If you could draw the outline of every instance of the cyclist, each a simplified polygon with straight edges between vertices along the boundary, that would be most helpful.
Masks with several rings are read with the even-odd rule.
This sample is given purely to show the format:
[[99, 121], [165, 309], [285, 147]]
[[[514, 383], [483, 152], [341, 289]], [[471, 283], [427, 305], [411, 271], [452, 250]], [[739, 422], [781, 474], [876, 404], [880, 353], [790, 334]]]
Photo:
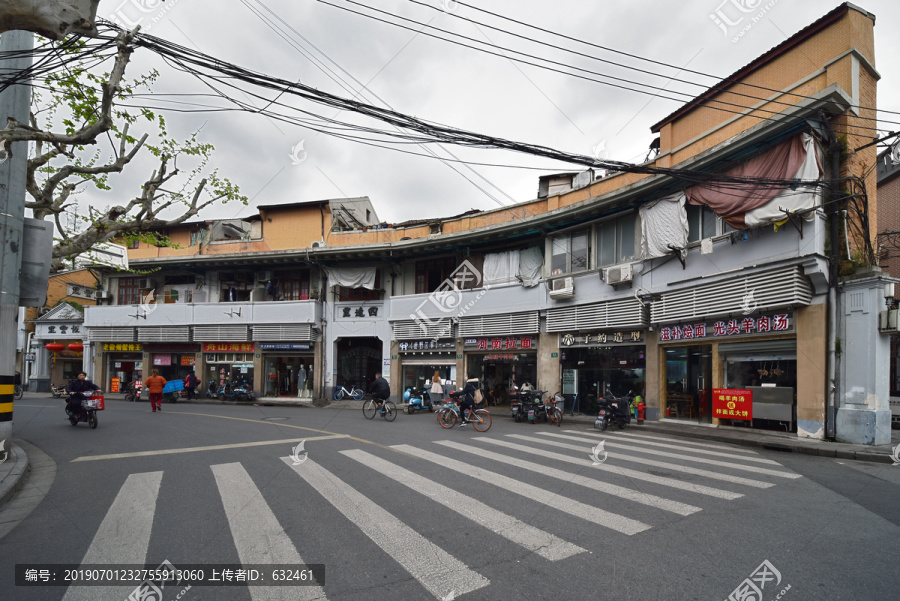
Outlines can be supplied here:
[[479, 382], [477, 378], [472, 378], [466, 381], [466, 385], [463, 390], [462, 399], [460, 403], [460, 412], [461, 422], [459, 427], [465, 426], [468, 422], [466, 410], [467, 408], [470, 412], [474, 411], [475, 405], [475, 392], [479, 387]]
[[383, 405], [384, 401], [388, 399], [390, 395], [390, 384], [383, 378], [381, 373], [376, 373], [375, 379], [370, 388], [370, 394], [379, 406]]

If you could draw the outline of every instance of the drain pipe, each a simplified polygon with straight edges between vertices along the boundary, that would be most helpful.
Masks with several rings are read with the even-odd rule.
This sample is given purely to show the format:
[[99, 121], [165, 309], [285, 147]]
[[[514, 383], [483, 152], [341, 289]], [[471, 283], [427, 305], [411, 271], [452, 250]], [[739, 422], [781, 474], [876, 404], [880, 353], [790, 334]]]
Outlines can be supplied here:
[[827, 365], [825, 427], [825, 439], [834, 440], [836, 436], [836, 414], [839, 402], [838, 392], [839, 386], [838, 376], [839, 364], [839, 356], [837, 352], [838, 336], [838, 314], [839, 306], [838, 281], [840, 268], [839, 233], [838, 217], [841, 213], [835, 201], [840, 195], [839, 185], [841, 148], [832, 132], [832, 138], [829, 150], [831, 161], [831, 210], [829, 210], [831, 249], [829, 260], [830, 266], [828, 300], [827, 347]]

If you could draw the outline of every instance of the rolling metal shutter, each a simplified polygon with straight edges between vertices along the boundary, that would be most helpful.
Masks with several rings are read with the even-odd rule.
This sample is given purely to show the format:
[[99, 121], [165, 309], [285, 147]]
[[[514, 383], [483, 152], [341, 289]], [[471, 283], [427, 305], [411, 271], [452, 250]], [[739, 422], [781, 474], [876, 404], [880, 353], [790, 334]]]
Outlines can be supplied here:
[[642, 303], [638, 299], [630, 298], [621, 300], [592, 304], [550, 309], [547, 314], [547, 332], [555, 332], [634, 327], [642, 327], [646, 325]]

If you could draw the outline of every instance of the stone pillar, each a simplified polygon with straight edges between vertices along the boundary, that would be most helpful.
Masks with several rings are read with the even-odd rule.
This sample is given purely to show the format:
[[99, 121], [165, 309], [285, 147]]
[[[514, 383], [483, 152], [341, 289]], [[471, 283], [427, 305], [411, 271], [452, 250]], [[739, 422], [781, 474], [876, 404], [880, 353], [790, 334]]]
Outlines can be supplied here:
[[824, 429], [825, 423], [827, 375], [827, 325], [828, 317], [827, 304], [822, 303], [801, 308], [796, 313], [797, 343], [797, 425], [798, 437], [823, 439], [825, 434]]
[[399, 342], [393, 339], [390, 343], [387, 357], [390, 361], [390, 365], [389, 369], [390, 377], [391, 391], [392, 395], [397, 396], [402, 400], [402, 372], [399, 351]]
[[30, 392], [48, 392], [51, 386], [49, 371], [49, 352], [45, 347], [46, 341], [42, 340], [35, 340], [37, 347], [35, 350], [35, 359], [29, 387]]
[[842, 280], [840, 325], [838, 329], [841, 346], [838, 398], [840, 402], [836, 417], [836, 439], [841, 442], [872, 445], [891, 444], [891, 416], [888, 397], [889, 385], [890, 336], [879, 332], [879, 315], [885, 308], [884, 285], [898, 281], [885, 276], [878, 267], [866, 269]]
[[[659, 421], [662, 416], [662, 403], [665, 393], [665, 388], [663, 380], [663, 374], [664, 364], [660, 357], [659, 338], [657, 332], [648, 330], [645, 335], [646, 342], [645, 351], [645, 384], [644, 401], [646, 405], [646, 421]], [[662, 352], [663, 358], [666, 353]]]
[[540, 390], [544, 390], [551, 394], [562, 390], [559, 351], [559, 333], [539, 333], [537, 360], [537, 381], [534, 385]]

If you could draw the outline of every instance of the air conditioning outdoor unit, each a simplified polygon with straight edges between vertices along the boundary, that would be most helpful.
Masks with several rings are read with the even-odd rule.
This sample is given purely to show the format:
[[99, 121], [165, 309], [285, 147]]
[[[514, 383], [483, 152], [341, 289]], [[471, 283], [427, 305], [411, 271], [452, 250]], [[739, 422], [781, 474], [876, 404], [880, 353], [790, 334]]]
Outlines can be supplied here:
[[609, 284], [615, 286], [623, 284], [630, 284], [633, 279], [633, 269], [631, 264], [626, 264], [614, 267], [607, 268], [605, 281]]
[[95, 299], [100, 300], [105, 300], [109, 298], [109, 291], [103, 290], [99, 290], [94, 293], [94, 295]]
[[311, 247], [314, 248], [322, 248], [326, 247], [326, 243], [323, 239], [319, 241], [315, 241], [311, 243]]
[[552, 281], [549, 294], [553, 299], [574, 298], [574, 280], [571, 276], [564, 278], [560, 278]]
[[266, 270], [262, 271], [256, 271], [256, 283], [266, 283], [272, 279], [272, 271]]

